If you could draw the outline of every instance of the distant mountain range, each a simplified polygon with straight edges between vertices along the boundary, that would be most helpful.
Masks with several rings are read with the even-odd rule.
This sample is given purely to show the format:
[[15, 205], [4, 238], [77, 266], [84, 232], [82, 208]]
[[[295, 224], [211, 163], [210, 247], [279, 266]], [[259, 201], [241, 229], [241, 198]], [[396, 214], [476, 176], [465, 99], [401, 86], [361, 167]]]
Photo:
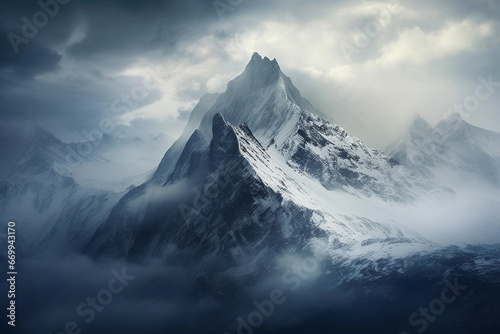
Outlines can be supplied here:
[[18, 237], [24, 244], [24, 250], [34, 250], [42, 244], [49, 248], [62, 242], [63, 248], [80, 249], [85, 244], [102, 221], [106, 219], [111, 209], [129, 187], [143, 182], [150, 178], [160, 158], [158, 156], [173, 142], [165, 135], [160, 135], [147, 140], [136, 137], [127, 137], [127, 127], [117, 127], [114, 132], [105, 134], [99, 140], [66, 144], [44, 129], [38, 126], [34, 129], [32, 143], [28, 150], [6, 178], [0, 182], [0, 216], [4, 221], [13, 220], [23, 232]]
[[462, 120], [459, 114], [455, 113], [432, 128], [426, 121], [419, 117], [415, 118], [406, 136], [393, 150], [391, 154], [395, 160], [417, 172], [418, 174], [439, 180], [455, 188], [465, 182], [491, 186], [498, 189], [500, 185], [500, 134], [476, 127]]
[[[243, 73], [228, 84], [226, 92], [204, 96], [193, 110], [183, 134], [172, 144], [163, 136], [148, 139], [108, 134], [92, 154], [82, 159], [62, 176], [53, 166], [69, 163], [63, 153], [79, 144], [64, 144], [39, 127], [32, 146], [7, 179], [0, 184], [1, 218], [18, 220], [24, 248], [29, 253], [50, 249], [73, 250], [97, 261], [125, 260], [130, 263], [143, 264], [156, 260], [177, 264], [185, 274], [181, 285], [184, 294], [199, 296], [207, 295], [231, 305], [245, 295], [245, 289], [273, 275], [279, 258], [284, 254], [300, 254], [318, 259], [324, 273], [319, 280], [322, 287], [348, 289], [360, 298], [365, 287], [382, 288], [389, 285], [408, 284], [403, 290], [387, 290], [386, 298], [398, 300], [410, 285], [427, 292], [435, 290], [424, 283], [430, 279], [441, 281], [458, 277], [481, 288], [475, 295], [469, 295], [471, 315], [489, 318], [478, 305], [489, 289], [498, 295], [500, 265], [498, 245], [442, 246], [419, 233], [407, 221], [419, 219], [411, 213], [419, 202], [448, 203], [465, 191], [463, 180], [489, 188], [493, 196], [488, 198], [488, 208], [498, 208], [499, 198], [495, 197], [500, 185], [500, 135], [472, 126], [455, 115], [433, 127], [417, 117], [408, 132], [389, 155], [365, 145], [340, 126], [322, 118], [282, 72], [277, 62], [255, 53]], [[488, 220], [486, 225], [471, 221], [469, 226], [480, 226], [493, 236], [499, 235], [500, 221]], [[464, 317], [461, 324], [451, 328], [460, 330], [470, 328], [469, 318]], [[492, 308], [500, 306], [500, 299], [491, 299]], [[330, 306], [322, 305], [317, 308], [323, 312]]]

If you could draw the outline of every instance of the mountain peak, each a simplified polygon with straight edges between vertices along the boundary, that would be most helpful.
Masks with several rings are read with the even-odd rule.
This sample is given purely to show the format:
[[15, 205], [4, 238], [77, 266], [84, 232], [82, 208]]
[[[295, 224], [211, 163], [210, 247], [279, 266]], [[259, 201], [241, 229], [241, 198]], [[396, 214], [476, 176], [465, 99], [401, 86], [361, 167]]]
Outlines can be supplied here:
[[38, 124], [34, 127], [33, 134], [33, 142], [38, 145], [42, 147], [48, 147], [52, 145], [62, 144], [60, 140], [55, 137], [51, 132], [45, 129], [41, 126]]
[[256, 51], [252, 57], [250, 61], [246, 67], [243, 75], [249, 78], [253, 83], [262, 84], [275, 82], [281, 77], [282, 73], [278, 63], [277, 63], [276, 59], [271, 60], [267, 57], [262, 58]]
[[448, 122], [452, 122], [461, 121], [463, 120], [460, 114], [456, 112], [455, 112], [451, 114], [443, 121]]
[[267, 56], [263, 57], [257, 52], [254, 52], [253, 54], [250, 62], [262, 63], [264, 62], [268, 63], [269, 62], [273, 64], [277, 64], [276, 58], [275, 58], [272, 60], [270, 60]]
[[421, 125], [421, 126], [425, 125], [429, 125], [426, 120], [422, 118], [418, 113], [413, 119], [412, 123], [415, 125]]
[[438, 130], [449, 134], [453, 133], [462, 132], [466, 130], [469, 126], [467, 122], [463, 120], [459, 113], [452, 113], [449, 117], [439, 122], [437, 126], [436, 127]]
[[262, 58], [258, 52], [254, 52], [252, 56], [251, 61], [258, 61], [262, 60]]
[[214, 136], [218, 133], [222, 132], [224, 128], [225, 128], [227, 124], [224, 118], [220, 113], [216, 113], [213, 118], [212, 126], [213, 136]]
[[418, 129], [421, 130], [427, 131], [431, 131], [432, 130], [432, 126], [423, 118], [419, 115], [417, 114], [413, 119], [411, 124], [410, 131], [414, 131]]
[[431, 136], [433, 131], [433, 127], [423, 118], [417, 114], [413, 119], [410, 124], [407, 128], [406, 132], [400, 141], [404, 141], [407, 139], [415, 140], [419, 141]]

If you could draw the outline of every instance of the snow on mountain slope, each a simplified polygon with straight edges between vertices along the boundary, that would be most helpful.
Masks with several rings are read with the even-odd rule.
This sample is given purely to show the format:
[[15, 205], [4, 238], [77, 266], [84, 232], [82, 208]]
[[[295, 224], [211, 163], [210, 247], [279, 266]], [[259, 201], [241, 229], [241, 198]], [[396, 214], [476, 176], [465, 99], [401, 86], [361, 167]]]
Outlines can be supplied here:
[[[398, 238], [408, 234], [409, 239], [423, 241], [419, 236], [407, 228], [387, 220], [383, 224], [370, 221], [368, 217], [354, 217], [351, 211], [342, 216], [342, 211], [321, 199], [319, 193], [325, 194], [322, 198], [330, 198], [335, 190], [356, 195], [358, 199], [373, 197], [391, 201], [413, 201], [420, 197], [447, 198], [450, 193], [413, 174], [403, 166], [397, 164], [381, 152], [367, 147], [340, 127], [313, 115], [314, 109], [281, 71], [276, 61], [254, 54], [243, 73], [228, 84], [226, 92], [217, 96], [205, 96], [196, 107], [182, 136], [165, 155], [151, 181], [133, 189], [121, 199], [106, 222], [96, 233], [85, 249], [94, 256], [118, 256], [138, 257], [155, 254], [174, 236], [161, 236], [165, 217], [175, 220], [168, 229], [182, 229], [183, 222], [175, 205], [188, 200], [190, 191], [177, 190], [178, 198], [168, 198], [163, 206], [156, 202], [159, 193], [168, 193], [183, 182], [199, 189], [206, 185], [207, 175], [214, 174], [215, 164], [236, 155], [250, 164], [251, 174], [259, 180], [251, 182], [278, 194], [311, 216], [303, 222], [319, 224], [323, 233], [327, 230], [336, 235], [334, 239], [341, 243], [360, 242], [370, 236], [375, 239]], [[240, 143], [250, 143], [223, 154], [217, 154], [222, 133], [229, 132]], [[105, 243], [110, 239], [114, 240], [112, 244]], [[267, 206], [261, 203], [262, 211]], [[226, 123], [231, 124], [227, 130]], [[242, 191], [235, 188], [234, 192]]]
[[199, 129], [207, 138], [211, 139], [211, 121], [216, 113], [221, 113], [230, 124], [239, 124], [246, 123], [258, 140], [264, 145], [268, 145], [273, 139], [275, 143], [280, 144], [288, 138], [294, 130], [302, 110], [314, 111], [312, 105], [302, 97], [289, 78], [283, 74], [276, 60], [270, 60], [255, 53], [243, 73], [228, 84], [226, 92], [222, 94], [214, 105], [204, 116]]
[[[374, 243], [380, 245], [381, 253], [389, 257], [400, 257], [417, 250], [428, 249], [433, 245], [408, 228], [394, 222], [382, 223], [373, 221], [366, 217], [342, 215], [345, 211], [324, 200], [317, 191], [321, 187], [324, 194], [329, 193], [320, 183], [290, 167], [278, 150], [273, 150], [273, 158], [254, 136], [246, 124], [236, 127], [228, 124], [220, 114], [215, 114], [213, 122], [213, 137], [208, 151], [204, 153], [190, 150], [187, 144], [184, 152], [190, 152], [192, 157], [179, 160], [178, 167], [184, 165], [181, 161], [191, 162], [181, 168], [186, 172], [163, 187], [165, 191], [184, 181], [182, 177], [192, 179], [194, 174], [201, 173], [201, 183], [197, 187], [204, 190], [213, 186], [210, 180], [221, 180], [229, 172], [232, 177], [222, 193], [211, 200], [203, 209], [185, 210], [192, 195], [184, 198], [182, 194], [156, 204], [149, 199], [149, 204], [138, 220], [130, 219], [122, 208], [116, 210], [116, 218], [110, 219], [98, 229], [85, 251], [98, 258], [126, 256], [130, 259], [137, 260], [161, 255], [173, 243], [182, 248], [195, 248], [200, 257], [207, 258], [199, 265], [208, 266], [220, 257], [228, 257], [237, 263], [243, 249], [257, 249], [261, 252], [278, 252], [284, 244], [295, 249], [307, 249], [331, 256], [352, 252], [353, 256], [361, 256], [364, 252], [375, 253]], [[232, 238], [237, 241], [228, 251], [222, 243]], [[150, 188], [140, 192], [144, 196], [152, 192]], [[360, 247], [364, 242], [371, 247]], [[193, 156], [200, 156], [199, 160], [193, 160]], [[192, 139], [199, 135], [195, 132]], [[268, 245], [273, 239], [273, 246]], [[133, 217], [139, 218], [136, 212]], [[401, 244], [408, 246], [399, 248]]]
[[[444, 215], [445, 210], [456, 211], [455, 197], [420, 174], [392, 160], [382, 152], [367, 147], [340, 127], [314, 115], [312, 106], [290, 87], [274, 61], [254, 55], [244, 73], [228, 85], [228, 90], [217, 97], [211, 106], [204, 102], [197, 111], [205, 110], [197, 127], [190, 125], [175, 149], [167, 152], [152, 180], [130, 190], [113, 209], [109, 217], [97, 230], [83, 251], [95, 259], [124, 258], [131, 262], [144, 263], [157, 260], [181, 265], [188, 277], [182, 283], [187, 293], [199, 288], [205, 292], [217, 294], [226, 287], [245, 286], [263, 277], [282, 253], [310, 254], [322, 260], [332, 275], [330, 284], [354, 281], [366, 282], [387, 277], [410, 276], [430, 259], [438, 261], [441, 269], [450, 270], [463, 255], [462, 249], [442, 247], [444, 245], [485, 241], [481, 231], [490, 231], [488, 243], [496, 243], [498, 229], [491, 216], [483, 221], [470, 221], [470, 216], [460, 213], [463, 219], [453, 226], [456, 217]], [[492, 266], [486, 266], [481, 272], [497, 270]], [[473, 258], [475, 250], [468, 250], [467, 257]], [[457, 233], [449, 233], [454, 227]]]
[[405, 137], [390, 153], [396, 161], [413, 169], [422, 175], [433, 177], [437, 181], [457, 189], [478, 185], [500, 187], [500, 133], [491, 132], [474, 126], [462, 120], [459, 114], [453, 114], [448, 118], [442, 121], [433, 128], [424, 120], [418, 117], [414, 121]]
[[[184, 294], [201, 290], [218, 298], [233, 297], [233, 291], [245, 291], [244, 287], [272, 272], [276, 261], [284, 254], [311, 254], [322, 261], [328, 286], [332, 287], [343, 284], [354, 284], [412, 277], [424, 270], [434, 271], [434, 276], [465, 266], [471, 275], [494, 277], [497, 271], [495, 261], [480, 267], [473, 262], [485, 263], [495, 251], [484, 248], [447, 248], [428, 241], [412, 230], [395, 221], [403, 207], [403, 203], [392, 203], [392, 217], [387, 203], [380, 198], [360, 200], [347, 192], [327, 190], [319, 181], [291, 167], [278, 149], [265, 148], [256, 138], [246, 124], [235, 126], [226, 122], [221, 114], [215, 114], [213, 122], [213, 135], [209, 147], [204, 151], [195, 150], [187, 145], [177, 166], [180, 172], [168, 183], [152, 192], [152, 188], [135, 188], [146, 197], [134, 197], [149, 203], [138, 220], [122, 215], [107, 221], [96, 232], [84, 251], [96, 258], [105, 259], [124, 256], [130, 261], [144, 263], [156, 258], [166, 263], [180, 265], [188, 276], [183, 281]], [[196, 131], [189, 141], [194, 145], [200, 136]], [[411, 215], [422, 216], [417, 211]], [[116, 213], [124, 213], [118, 207]]]
[[[7, 178], [0, 183], [0, 219], [15, 221], [26, 247], [31, 249], [50, 235], [52, 229], [58, 220], [63, 216], [66, 209], [66, 204], [78, 197], [90, 196], [89, 191], [78, 185], [73, 179], [58, 174], [54, 169], [55, 164], [65, 162], [67, 145], [61, 142], [48, 132], [38, 127], [35, 131], [34, 141], [29, 150], [17, 164]], [[100, 196], [102, 201], [108, 197], [105, 193], [98, 191], [92, 191], [92, 196]], [[90, 212], [80, 211], [88, 219]], [[100, 220], [95, 220], [94, 224], [99, 224]]]
[[248, 123], [257, 139], [266, 145], [273, 139], [277, 141], [284, 141], [294, 130], [302, 109], [313, 110], [312, 105], [305, 99], [301, 97], [299, 92], [293, 85], [290, 79], [282, 73], [276, 60], [271, 61], [267, 57], [263, 58], [255, 52], [243, 73], [228, 84], [226, 92], [219, 95], [204, 96], [193, 112], [188, 125], [178, 142], [172, 148], [172, 152], [167, 152], [153, 179], [158, 184], [165, 182], [175, 165], [184, 145], [196, 128], [207, 146], [212, 136], [212, 119], [216, 113], [220, 113], [232, 124]]
[[205, 94], [200, 100], [190, 114], [189, 121], [181, 135], [168, 150], [165, 154], [153, 175], [152, 180], [153, 184], [162, 184], [166, 182], [168, 177], [173, 170], [176, 162], [182, 152], [186, 143], [194, 132], [200, 125], [201, 120], [205, 114], [214, 104], [217, 100], [219, 96], [218, 94]]
[[[412, 231], [396, 224], [382, 224], [370, 222], [368, 218], [360, 217], [350, 217], [340, 215], [343, 210], [324, 200], [333, 197], [327, 195], [330, 191], [320, 188], [316, 180], [303, 176], [299, 171], [284, 163], [285, 159], [279, 156], [279, 151], [274, 150], [274, 154], [270, 155], [254, 136], [246, 124], [236, 127], [227, 124], [218, 113], [214, 118], [214, 122], [222, 122], [233, 131], [237, 138], [240, 153], [250, 164], [256, 176], [268, 187], [282, 196], [284, 202], [291, 201], [297, 206], [306, 208], [313, 211], [312, 219], [318, 227], [329, 234], [329, 240], [334, 239], [341, 244], [350, 244], [370, 239], [401, 238], [412, 238], [425, 243], [425, 240]], [[326, 196], [317, 196], [321, 194]]]
[[410, 170], [390, 158], [381, 151], [367, 147], [360, 140], [349, 135], [344, 129], [321, 118], [304, 111], [301, 115], [296, 131], [281, 147], [275, 145], [286, 157], [290, 165], [320, 181], [329, 190], [338, 189], [368, 197], [377, 196], [386, 200], [397, 201], [412, 201], [425, 196], [440, 198], [451, 197], [452, 191], [438, 188], [432, 183], [416, 175]]
[[[137, 137], [127, 138], [127, 127], [123, 127], [111, 135], [106, 135], [98, 141], [65, 144], [43, 128], [37, 127], [34, 132], [32, 145], [5, 180], [0, 183], [0, 217], [4, 220], [11, 220], [16, 222], [26, 246], [24, 251], [38, 249], [42, 246], [48, 248], [61, 247], [78, 249], [85, 245], [97, 227], [107, 218], [112, 208], [123, 195], [122, 192], [128, 188], [135, 182], [139, 184], [147, 179], [171, 140], [163, 135], [152, 138], [147, 142]], [[82, 147], [90, 148], [84, 155]]]
[[[265, 147], [277, 147], [287, 158], [289, 164], [309, 175], [320, 180], [327, 189], [339, 189], [364, 196], [379, 196], [391, 201], [412, 201], [423, 195], [441, 198], [451, 196], [451, 191], [440, 188], [412, 173], [381, 152], [367, 147], [340, 127], [316, 116], [314, 108], [309, 101], [303, 98], [287, 76], [283, 74], [276, 60], [270, 60], [255, 53], [243, 73], [228, 84], [226, 92], [217, 97], [216, 100], [204, 98], [196, 108], [196, 122], [190, 122], [183, 135], [165, 156], [153, 178], [155, 184], [160, 184], [168, 179], [176, 164], [184, 145], [200, 120], [197, 128], [200, 135], [200, 146], [207, 146], [212, 136], [211, 126], [214, 115], [220, 113], [229, 123], [238, 125], [245, 123], [259, 142]], [[204, 109], [203, 118], [199, 116]]]
[[[453, 114], [433, 127], [420, 117], [415, 118], [406, 135], [391, 152], [393, 159], [413, 170], [418, 174], [444, 186], [453, 188], [456, 194], [456, 199], [441, 202], [424, 201], [414, 206], [401, 208], [399, 215], [406, 214], [408, 226], [412, 227], [425, 235], [431, 233], [436, 238], [445, 243], [488, 243], [492, 244], [500, 242], [500, 134], [476, 127], [462, 120], [459, 114]], [[419, 213], [417, 217], [410, 213]]]
[[160, 162], [162, 155], [171, 145], [173, 141], [168, 136], [161, 134], [148, 140], [146, 140], [136, 137], [117, 137], [104, 134], [102, 142], [97, 145], [91, 159], [85, 159], [79, 164], [72, 169], [71, 177], [73, 177], [77, 183], [85, 185], [92, 188], [115, 192], [121, 192], [133, 185], [139, 185], [146, 181], [150, 178]]

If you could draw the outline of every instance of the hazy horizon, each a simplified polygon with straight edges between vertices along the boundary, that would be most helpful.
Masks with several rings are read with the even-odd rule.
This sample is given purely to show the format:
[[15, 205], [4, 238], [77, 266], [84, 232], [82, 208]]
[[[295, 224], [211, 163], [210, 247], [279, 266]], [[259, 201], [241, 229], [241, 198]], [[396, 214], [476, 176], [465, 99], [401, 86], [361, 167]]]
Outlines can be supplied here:
[[[143, 129], [166, 133], [175, 139], [186, 123], [190, 111], [204, 93], [223, 92], [228, 81], [241, 73], [254, 51], [278, 61], [284, 73], [289, 76], [300, 91], [317, 109], [372, 147], [384, 149], [403, 134], [413, 117], [418, 114], [432, 124], [446, 117], [456, 104], [462, 104], [462, 115], [467, 122], [494, 131], [500, 131], [498, 82], [500, 75], [495, 56], [500, 50], [498, 14], [500, 5], [493, 1], [458, 2], [406, 1], [389, 2], [381, 1], [317, 1], [304, 3], [297, 1], [235, 1], [225, 6], [218, 1], [152, 1], [145, 3], [114, 1], [69, 1], [32, 32], [22, 17], [31, 22], [41, 8], [36, 2], [24, 1], [3, 4], [0, 65], [2, 110], [0, 116], [2, 139], [0, 150], [5, 158], [2, 166], [13, 162], [26, 145], [26, 130], [35, 122], [43, 124], [60, 136], [71, 136], [98, 128], [102, 119], [116, 124], [133, 124]], [[494, 85], [479, 91], [481, 98], [474, 98], [478, 87], [485, 79]]]

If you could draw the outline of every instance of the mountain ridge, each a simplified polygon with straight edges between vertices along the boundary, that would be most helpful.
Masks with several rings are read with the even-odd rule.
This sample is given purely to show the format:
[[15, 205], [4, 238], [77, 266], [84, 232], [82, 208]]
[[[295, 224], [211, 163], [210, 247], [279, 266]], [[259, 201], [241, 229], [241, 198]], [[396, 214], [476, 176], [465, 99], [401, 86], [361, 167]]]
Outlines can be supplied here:
[[496, 187], [500, 186], [500, 138], [500, 133], [486, 130], [467, 123], [456, 113], [441, 121], [433, 127], [423, 120], [412, 123], [406, 135], [394, 148], [390, 153], [395, 160], [422, 175], [438, 180], [442, 173], [439, 169], [451, 171], [454, 175], [455, 180], [446, 181], [447, 186], [451, 186], [458, 181], [463, 178], [485, 182]]

